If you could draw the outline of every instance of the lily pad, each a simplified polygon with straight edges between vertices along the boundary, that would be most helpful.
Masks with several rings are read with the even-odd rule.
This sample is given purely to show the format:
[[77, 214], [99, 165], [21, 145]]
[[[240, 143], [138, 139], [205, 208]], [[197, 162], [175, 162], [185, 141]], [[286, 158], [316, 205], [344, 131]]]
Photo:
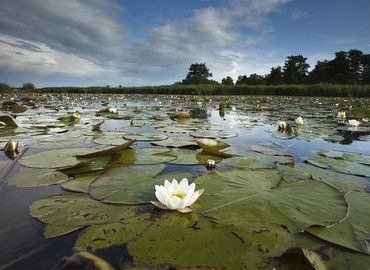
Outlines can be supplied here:
[[320, 227], [312, 227], [307, 229], [308, 232], [315, 235], [320, 238], [333, 243], [370, 255], [369, 244], [370, 220], [369, 212], [370, 210], [370, 197], [368, 193], [359, 191], [350, 191], [344, 196], [349, 205], [349, 213], [347, 218], [343, 221], [334, 225], [334, 226], [328, 228]]
[[195, 141], [195, 139], [187, 137], [169, 137], [165, 140], [159, 141], [155, 141], [151, 142], [151, 144], [159, 146], [169, 147], [174, 148], [197, 147], [198, 147], [198, 145]]
[[[321, 181], [303, 181], [281, 186], [272, 185], [271, 179], [271, 175], [267, 174], [267, 170], [251, 171], [231, 169], [233, 170], [216, 171], [202, 176], [196, 179], [195, 183], [206, 190], [200, 198], [200, 205], [198, 211], [207, 216], [215, 218], [220, 223], [238, 220], [254, 220], [265, 221], [285, 225], [293, 232], [298, 232], [312, 225], [317, 225], [328, 226], [343, 219], [347, 213], [347, 204], [342, 195], [334, 188]], [[280, 175], [277, 170], [275, 178]]]
[[101, 135], [97, 135], [93, 137], [92, 141], [98, 144], [109, 145], [120, 145], [127, 142], [129, 140], [124, 139], [123, 136], [127, 133], [121, 132], [105, 132], [105, 133]]
[[177, 213], [167, 213], [134, 240], [128, 243], [129, 254], [133, 257], [135, 261], [153, 266], [160, 266], [167, 265], [175, 267], [211, 269], [256, 269], [258, 265], [265, 257], [272, 256], [277, 256], [281, 254], [292, 245], [292, 236], [287, 230], [278, 225], [268, 223], [239, 221], [227, 226], [220, 226], [201, 216], [197, 217], [192, 215], [184, 215]]
[[61, 172], [53, 170], [47, 169], [36, 169], [26, 168], [28, 169], [23, 169], [9, 177], [8, 182], [8, 186], [26, 187], [47, 186], [62, 183], [69, 180], [68, 176]]
[[115, 168], [107, 172], [103, 175], [92, 182], [89, 188], [89, 193], [92, 198], [108, 203], [129, 204], [149, 203], [151, 201], [156, 199], [154, 185], [163, 185], [165, 179], [169, 180], [186, 178], [190, 181], [196, 177], [193, 173], [185, 171], [178, 171], [161, 175], [157, 175], [164, 169], [163, 165], [132, 165], [130, 166]]
[[370, 156], [358, 153], [342, 151], [328, 150], [317, 150], [316, 152], [320, 155], [326, 157], [340, 159], [348, 161], [357, 162], [363, 164], [370, 165]]
[[370, 167], [356, 162], [349, 161], [326, 157], [320, 156], [318, 157], [311, 157], [306, 159], [307, 162], [313, 165], [323, 168], [327, 169], [331, 169], [334, 171], [347, 174], [351, 174], [361, 176], [370, 177]]
[[79, 250], [89, 250], [94, 251], [97, 249], [105, 248], [110, 246], [123, 244], [133, 239], [139, 234], [143, 232], [147, 229], [150, 223], [144, 219], [149, 218], [149, 214], [143, 214], [136, 217], [129, 218], [125, 220], [125, 223], [114, 223], [98, 225], [92, 225], [88, 227], [85, 231], [80, 234], [75, 244], [75, 248]]
[[294, 168], [288, 167], [280, 167], [284, 172], [284, 177], [285, 182], [290, 183], [298, 181], [305, 180], [313, 179], [323, 181], [331, 185], [343, 193], [352, 189], [362, 189], [368, 187], [368, 182], [365, 178], [357, 176], [351, 175], [346, 175], [341, 173], [337, 173], [329, 170], [318, 168], [314, 166], [302, 164], [295, 164]]
[[135, 143], [135, 140], [131, 140], [124, 143], [114, 147], [106, 149], [96, 151], [91, 153], [85, 154], [75, 155], [79, 158], [84, 158], [97, 157], [107, 155], [109, 154], [118, 152], [128, 148], [134, 143]]
[[67, 167], [74, 166], [82, 162], [76, 158], [76, 155], [81, 154], [86, 154], [95, 151], [94, 149], [82, 148], [67, 148], [65, 149], [57, 149], [35, 153], [27, 156], [23, 156], [19, 161], [20, 164], [27, 167], [39, 168], [60, 169]]
[[289, 156], [276, 156], [266, 155], [254, 153], [249, 153], [241, 157], [234, 157], [226, 159], [223, 160], [222, 163], [238, 167], [243, 168], [255, 169], [274, 168], [279, 164], [289, 165], [293, 165], [294, 163], [294, 158]]
[[127, 140], [147, 141], [159, 141], [164, 140], [168, 138], [168, 135], [156, 133], [146, 133], [142, 132], [144, 133], [126, 133], [123, 137]]
[[11, 116], [5, 115], [1, 115], [0, 118], [0, 122], [3, 122], [6, 126], [13, 127], [18, 127], [17, 123], [14, 120]]
[[90, 198], [87, 194], [81, 193], [74, 194], [66, 194], [50, 196], [33, 202], [29, 207], [29, 211], [32, 217], [36, 218], [45, 223], [56, 225], [70, 226], [75, 227], [96, 224], [104, 224], [118, 222], [125, 222], [126, 219], [136, 216], [136, 211], [138, 211], [138, 206], [114, 205], [102, 203]]
[[266, 148], [256, 145], [251, 145], [250, 148], [252, 150], [263, 154], [279, 156], [292, 156], [289, 154], [285, 153], [270, 149]]
[[58, 237], [63, 235], [68, 234], [77, 230], [83, 227], [84, 226], [68, 226], [58, 225], [46, 224], [46, 226], [44, 230], [44, 236], [46, 239], [51, 238]]
[[196, 141], [199, 146], [205, 151], [209, 153], [217, 156], [226, 157], [230, 157], [233, 155], [223, 152], [219, 151], [223, 149], [224, 149], [230, 146], [230, 145], [221, 141], [216, 140], [212, 139], [206, 139], [202, 138], [204, 139], [197, 139]]
[[171, 164], [186, 165], [194, 165], [205, 164], [206, 161], [210, 159], [217, 161], [221, 160], [222, 159], [220, 156], [212, 155], [206, 152], [202, 151], [203, 152], [198, 152], [193, 150], [177, 149], [173, 149], [169, 154], [173, 156], [174, 156], [178, 157], [174, 160], [167, 162]]
[[154, 164], [168, 162], [176, 159], [176, 156], [172, 156], [170, 153], [170, 150], [166, 149], [152, 148], [141, 148], [137, 149], [128, 149], [121, 152], [121, 157], [118, 161], [118, 163], [125, 164], [138, 164], [136, 165]]
[[203, 130], [201, 131], [196, 131], [189, 134], [192, 136], [198, 138], [220, 139], [224, 139], [236, 137], [239, 135], [237, 133], [232, 131], [216, 130]]
[[89, 186], [96, 178], [97, 177], [101, 175], [101, 170], [97, 172], [88, 173], [84, 174], [80, 174], [74, 175], [73, 179], [71, 179], [68, 181], [61, 183], [60, 186], [65, 189], [70, 191], [88, 193], [88, 190]]

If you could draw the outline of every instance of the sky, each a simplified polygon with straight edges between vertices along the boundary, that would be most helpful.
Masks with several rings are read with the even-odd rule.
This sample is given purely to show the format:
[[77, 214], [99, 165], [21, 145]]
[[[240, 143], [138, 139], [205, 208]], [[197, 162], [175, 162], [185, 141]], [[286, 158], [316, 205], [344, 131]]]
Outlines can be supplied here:
[[303, 55], [313, 69], [318, 60], [333, 60], [335, 52], [357, 49], [370, 54], [370, 0], [121, 0], [1, 0], [0, 17], [0, 82], [6, 83], [14, 87], [20, 87], [23, 83], [32, 82], [36, 87], [57, 86], [120, 86], [169, 85], [184, 79], [192, 63], [205, 63], [216, 81], [221, 82], [222, 78], [230, 76], [236, 81], [238, 75], [249, 75], [255, 73], [262, 75], [268, 74], [272, 67], [283, 66], [288, 55]]

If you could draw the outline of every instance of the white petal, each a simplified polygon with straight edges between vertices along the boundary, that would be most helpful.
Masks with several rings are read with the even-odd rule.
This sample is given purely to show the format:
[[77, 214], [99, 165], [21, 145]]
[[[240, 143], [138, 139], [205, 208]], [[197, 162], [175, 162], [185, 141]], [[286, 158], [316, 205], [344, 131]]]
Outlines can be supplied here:
[[167, 180], [165, 180], [164, 185], [165, 188], [167, 188], [172, 184]]
[[201, 194], [197, 191], [195, 191], [193, 195], [191, 196], [193, 197], [190, 197], [186, 204], [186, 206], [190, 206], [198, 199]]
[[168, 208], [173, 210], [180, 209], [179, 206], [180, 202], [181, 204], [181, 199], [179, 197], [175, 196], [173, 197], [168, 200], [167, 199], [167, 203], [166, 205]]
[[156, 191], [158, 192], [155, 192], [156, 197], [161, 204], [166, 205], [166, 201], [165, 197], [161, 191]]

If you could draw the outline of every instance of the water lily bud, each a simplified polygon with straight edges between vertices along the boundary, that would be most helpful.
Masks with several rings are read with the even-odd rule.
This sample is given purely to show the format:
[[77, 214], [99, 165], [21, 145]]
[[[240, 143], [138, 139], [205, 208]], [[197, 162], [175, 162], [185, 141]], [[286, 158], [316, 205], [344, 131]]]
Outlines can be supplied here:
[[205, 165], [208, 170], [211, 170], [215, 168], [216, 164], [217, 163], [213, 160], [210, 159], [206, 161]]
[[4, 152], [12, 152], [17, 151], [18, 146], [18, 142], [10, 141], [5, 145], [4, 150]]
[[295, 121], [297, 125], [304, 125], [304, 121], [302, 117], [300, 116], [296, 118]]
[[344, 112], [338, 112], [337, 115], [338, 118], [343, 121], [343, 119], [344, 121], [346, 117], [346, 113]]
[[180, 113], [179, 111], [178, 117], [181, 118], [190, 118], [190, 115], [188, 111], [181, 111]]
[[177, 110], [176, 106], [171, 106], [169, 110], [170, 111], [177, 111]]
[[75, 119], [77, 121], [81, 119], [81, 115], [78, 111], [74, 113], [73, 116]]
[[117, 109], [115, 108], [109, 108], [109, 112], [117, 114], [115, 113], [117, 113]]

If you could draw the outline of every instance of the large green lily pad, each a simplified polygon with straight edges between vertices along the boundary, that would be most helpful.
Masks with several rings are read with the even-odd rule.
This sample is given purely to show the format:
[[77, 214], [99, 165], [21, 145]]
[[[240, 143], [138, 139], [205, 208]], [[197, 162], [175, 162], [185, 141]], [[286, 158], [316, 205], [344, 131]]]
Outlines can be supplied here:
[[279, 164], [289, 165], [293, 165], [294, 163], [294, 158], [289, 156], [276, 156], [268, 155], [253, 153], [249, 153], [247, 154], [246, 154], [242, 157], [234, 157], [226, 159], [223, 160], [222, 163], [242, 168], [258, 169], [269, 168], [273, 168], [277, 166]]
[[218, 130], [201, 130], [199, 131], [195, 131], [189, 134], [192, 136], [198, 138], [221, 139], [225, 139], [235, 137], [239, 135], [237, 133], [232, 131]]
[[307, 162], [313, 165], [323, 168], [328, 169], [332, 169], [332, 170], [337, 172], [356, 175], [361, 176], [370, 177], [370, 167], [366, 165], [360, 163], [332, 158], [320, 156], [318, 157], [311, 157], [306, 159]]
[[9, 186], [26, 187], [47, 186], [61, 183], [65, 182], [69, 180], [68, 176], [61, 172], [49, 169], [37, 169], [27, 168], [15, 173], [9, 177], [8, 182], [7, 182]]
[[[215, 218], [219, 223], [228, 222], [236, 220], [255, 220], [271, 222], [286, 225], [292, 232], [298, 232], [310, 226], [315, 225], [328, 226], [343, 219], [347, 213], [347, 204], [342, 195], [334, 188], [321, 181], [303, 181], [281, 186], [277, 185], [275, 180], [275, 187], [271, 181], [272, 177], [268, 170], [251, 171], [231, 169], [233, 170], [216, 171], [202, 176], [196, 179], [195, 183], [206, 190], [200, 198], [200, 205], [197, 210], [203, 214]], [[275, 178], [281, 176], [277, 170]]]
[[342, 151], [328, 150], [317, 150], [316, 152], [322, 156], [333, 158], [340, 159], [348, 161], [357, 162], [363, 164], [370, 165], [370, 156], [358, 153]]
[[298, 163], [300, 164], [295, 164], [294, 168], [288, 167], [280, 167], [284, 172], [284, 178], [285, 182], [290, 183], [305, 180], [313, 179], [323, 181], [331, 185], [343, 193], [352, 189], [362, 189], [368, 187], [368, 182], [365, 178], [357, 176], [338, 173], [328, 170], [319, 168], [314, 166], [302, 164]]
[[272, 256], [278, 256], [292, 245], [292, 236], [287, 230], [278, 225], [260, 222], [245, 222], [241, 221], [235, 222], [226, 226], [220, 226], [201, 216], [197, 217], [194, 215], [183, 215], [176, 213], [167, 213], [158, 220], [143, 233], [134, 240], [128, 243], [129, 254], [133, 257], [135, 261], [153, 266], [162, 266], [166, 265], [174, 267], [196, 269], [194, 268], [211, 269], [255, 269], [262, 262], [265, 257]]
[[86, 154], [94, 151], [94, 149], [84, 148], [68, 148], [66, 149], [57, 149], [35, 153], [27, 156], [23, 156], [19, 161], [21, 165], [28, 167], [38, 168], [61, 169], [67, 167], [74, 166], [82, 162], [76, 158], [76, 155], [81, 154]]
[[98, 144], [108, 145], [112, 145], [117, 146], [127, 142], [129, 140], [124, 139], [123, 136], [127, 133], [125, 132], [104, 132], [104, 134], [94, 135], [92, 141]]
[[157, 175], [164, 169], [164, 165], [132, 165], [123, 167], [115, 168], [107, 172], [92, 183], [89, 188], [89, 192], [90, 196], [98, 200], [109, 203], [132, 204], [148, 203], [153, 200], [156, 200], [155, 193], [155, 185], [163, 185], [165, 179], [170, 180], [174, 179], [181, 180], [182, 178], [186, 178], [190, 181], [196, 177], [193, 173], [184, 171], [178, 171], [161, 175]]
[[74, 175], [73, 178], [68, 181], [61, 183], [60, 186], [64, 189], [71, 191], [78, 192], [88, 193], [88, 189], [90, 184], [94, 181], [96, 177], [100, 176], [102, 172], [100, 171], [94, 172]]
[[121, 158], [116, 162], [123, 164], [135, 164], [140, 165], [151, 164], [155, 164], [167, 162], [171, 161], [176, 159], [176, 156], [172, 156], [170, 153], [170, 150], [166, 149], [152, 148], [140, 148], [138, 149], [128, 149], [121, 152]]
[[83, 232], [79, 236], [74, 246], [79, 250], [89, 250], [94, 251], [98, 249], [109, 247], [114, 245], [118, 245], [126, 243], [134, 238], [139, 234], [143, 232], [147, 229], [150, 224], [148, 220], [144, 220], [149, 218], [149, 214], [143, 214], [136, 217], [129, 218], [125, 220], [125, 223], [114, 223], [98, 225], [91, 225]]
[[343, 221], [334, 225], [334, 226], [328, 228], [320, 227], [312, 227], [307, 229], [307, 231], [327, 241], [370, 255], [369, 244], [370, 220], [369, 211], [370, 213], [370, 197], [368, 193], [359, 191], [350, 191], [344, 196], [349, 205], [349, 213], [347, 218]]
[[230, 145], [224, 142], [217, 140], [205, 138], [200, 138], [202, 139], [197, 139], [196, 142], [202, 149], [210, 154], [223, 157], [230, 157], [233, 155], [220, 151], [220, 150], [224, 149], [230, 146]]
[[44, 231], [44, 236], [46, 239], [51, 238], [57, 237], [68, 234], [77, 230], [83, 227], [84, 226], [72, 226], [58, 225], [46, 224]]
[[50, 196], [33, 202], [29, 207], [29, 211], [32, 216], [45, 223], [55, 225], [72, 226], [82, 226], [94, 224], [104, 224], [116, 222], [124, 222], [128, 218], [136, 216], [137, 206], [115, 205], [105, 204], [90, 198], [87, 194], [81, 193], [77, 193], [75, 194], [66, 194]]
[[161, 146], [175, 148], [181, 148], [190, 147], [188, 148], [198, 147], [198, 144], [196, 143], [194, 138], [184, 137], [169, 137], [165, 140], [159, 141], [154, 141], [150, 143], [154, 145]]

